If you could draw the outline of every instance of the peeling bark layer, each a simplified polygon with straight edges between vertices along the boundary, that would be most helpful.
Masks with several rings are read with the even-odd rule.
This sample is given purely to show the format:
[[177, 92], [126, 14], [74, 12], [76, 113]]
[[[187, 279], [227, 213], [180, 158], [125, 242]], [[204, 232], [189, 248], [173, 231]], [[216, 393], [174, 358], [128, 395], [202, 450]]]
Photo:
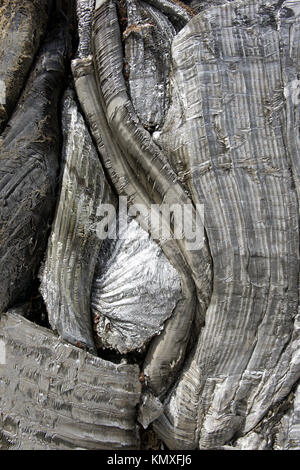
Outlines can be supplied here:
[[51, 331], [33, 324], [11, 311], [2, 316], [0, 322], [0, 340], [6, 351], [6, 363], [0, 366], [0, 429], [10, 449], [42, 449], [46, 450], [57, 449], [92, 449], [128, 450], [138, 447], [138, 438], [135, 419], [136, 409], [140, 394], [140, 384], [138, 380], [139, 369], [137, 365], [116, 364], [99, 358], [60, 340]]

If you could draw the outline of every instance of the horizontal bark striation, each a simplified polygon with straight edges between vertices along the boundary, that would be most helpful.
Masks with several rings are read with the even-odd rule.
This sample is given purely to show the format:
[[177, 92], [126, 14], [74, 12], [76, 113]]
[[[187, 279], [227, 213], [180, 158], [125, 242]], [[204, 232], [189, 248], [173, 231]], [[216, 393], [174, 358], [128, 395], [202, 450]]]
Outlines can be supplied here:
[[[236, 432], [247, 433], [261, 420], [269, 408], [287, 395], [300, 374], [298, 327], [294, 323], [299, 302], [299, 203], [297, 198], [299, 154], [295, 152], [295, 109], [287, 102], [284, 87], [294, 87], [285, 77], [298, 66], [299, 23], [293, 11], [287, 20], [284, 8], [278, 24], [274, 12], [257, 1], [243, 1], [208, 9], [196, 16], [175, 38], [172, 49], [173, 67], [174, 105], [178, 107], [169, 116], [179, 116], [171, 128], [167, 122], [160, 138], [161, 147], [167, 146], [177, 161], [185, 158], [190, 171], [190, 188], [194, 200], [205, 205], [205, 224], [214, 267], [213, 293], [196, 351], [190, 359], [176, 387], [167, 400], [164, 416], [156, 422], [155, 429], [170, 448], [214, 448], [229, 442]], [[286, 49], [281, 48], [284, 31]]]
[[45, 32], [47, 21], [49, 6], [49, 0], [24, 0], [21, 2], [17, 0], [2, 0], [0, 7], [0, 28], [1, 32], [0, 45], [0, 131], [2, 130], [12, 111], [22, 90], [23, 86], [41, 39]]
[[138, 445], [136, 425], [136, 407], [140, 396], [139, 369], [137, 365], [115, 364], [96, 357], [60, 340], [50, 331], [34, 324], [11, 311], [0, 318], [0, 336], [1, 346], [5, 348], [6, 364], [0, 366], [0, 427], [7, 446], [11, 449], [33, 450], [44, 449], [97, 449], [120, 450], [136, 449]]
[[93, 281], [91, 304], [97, 338], [100, 346], [113, 348], [124, 354], [134, 350], [144, 349], [154, 335], [161, 333], [165, 322], [172, 314], [181, 295], [180, 280], [176, 270], [170, 264], [159, 247], [139, 225], [136, 221], [119, 213], [118, 235], [116, 240], [106, 240], [101, 247]]
[[162, 13], [143, 2], [135, 0], [127, 0], [127, 27], [123, 35], [123, 39], [125, 43], [125, 61], [127, 69], [123, 73], [128, 75], [128, 83], [131, 100], [136, 113], [141, 123], [146, 129], [153, 130], [160, 128], [164, 120], [165, 114], [169, 105], [169, 88], [170, 56], [171, 42], [176, 32], [173, 26]]
[[92, 43], [91, 38], [92, 30], [91, 25], [94, 8], [95, 0], [76, 0], [76, 7], [78, 23], [78, 30], [79, 42], [77, 52], [77, 57], [82, 58], [89, 56], [92, 52]]
[[35, 276], [45, 248], [46, 240], [54, 209], [60, 137], [57, 115], [57, 107], [64, 78], [64, 61], [67, 52], [65, 26], [60, 22], [54, 29], [49, 32], [16, 110], [0, 140], [0, 195], [1, 207], [0, 230], [0, 258], [1, 262], [0, 285], [0, 311], [4, 310], [19, 298], [25, 296]]
[[97, 233], [97, 224], [101, 218], [97, 212], [101, 204], [114, 203], [114, 197], [105, 177], [97, 152], [84, 122], [70, 91], [64, 95], [62, 114], [62, 123], [64, 142], [62, 153], [63, 158], [61, 172], [61, 182], [58, 203], [47, 250], [45, 262], [40, 272], [41, 284], [41, 290], [47, 309], [51, 326], [59, 332], [63, 338], [74, 344], [78, 342], [90, 350], [95, 351], [90, 310], [90, 295], [95, 267], [102, 240]]

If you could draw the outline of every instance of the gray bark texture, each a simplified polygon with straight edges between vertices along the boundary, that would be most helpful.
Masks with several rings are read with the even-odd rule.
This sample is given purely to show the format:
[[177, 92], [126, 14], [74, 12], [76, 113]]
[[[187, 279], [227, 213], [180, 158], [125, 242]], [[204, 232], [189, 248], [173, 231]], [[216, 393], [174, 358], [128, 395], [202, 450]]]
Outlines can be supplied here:
[[[0, 2], [0, 425], [0, 449], [300, 450], [300, 300], [299, 296], [300, 240], [300, 0], [129, 0], [5, 1]], [[176, 218], [167, 218], [165, 204], [192, 208], [185, 229], [191, 230], [200, 204], [204, 209], [202, 244], [192, 250], [186, 232], [176, 238]], [[174, 236], [163, 240], [149, 228], [149, 209]], [[103, 241], [98, 228], [104, 222], [100, 209], [111, 205], [105, 225], [110, 238]], [[127, 198], [129, 215], [122, 212], [123, 197]]]

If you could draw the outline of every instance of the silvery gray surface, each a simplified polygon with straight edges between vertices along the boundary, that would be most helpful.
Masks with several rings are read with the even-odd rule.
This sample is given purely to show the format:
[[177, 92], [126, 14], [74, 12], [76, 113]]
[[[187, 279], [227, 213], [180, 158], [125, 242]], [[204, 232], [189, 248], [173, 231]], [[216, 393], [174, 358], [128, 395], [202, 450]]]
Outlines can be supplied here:
[[129, 90], [133, 106], [138, 117], [141, 122], [146, 128], [154, 130], [159, 128], [162, 124], [169, 105], [169, 89], [170, 55], [171, 43], [176, 32], [172, 24], [161, 12], [142, 1], [132, 0], [127, 0], [127, 27], [123, 34], [125, 46], [125, 57], [127, 69]]
[[[171, 317], [165, 321], [163, 331], [153, 338], [148, 349], [140, 378], [144, 385], [137, 412], [131, 413], [139, 397], [129, 400], [130, 446], [139, 446], [132, 434], [134, 421], [145, 427], [151, 425], [169, 449], [299, 449], [299, 389], [297, 383], [300, 374], [299, 309], [299, 57], [299, 3], [256, 0], [218, 1], [193, 1], [189, 4], [200, 13], [196, 16], [172, 0], [150, 0], [146, 3], [159, 10], [159, 21], [153, 20], [158, 29], [163, 13], [179, 32], [179, 23], [186, 25], [172, 41], [170, 106], [162, 129], [153, 134], [142, 126], [139, 118], [142, 108], [130, 95], [124, 65], [123, 43], [114, 0], [96, 0], [91, 48], [73, 62], [74, 81], [80, 103], [109, 177], [119, 194], [128, 196], [130, 203], [143, 203], [148, 207], [155, 202], [204, 203], [207, 242], [201, 252], [189, 253], [185, 244], [175, 240], [161, 247], [178, 274], [182, 294]], [[91, 16], [89, 11], [80, 27], [80, 42], [90, 44]], [[102, 447], [107, 434], [99, 428], [98, 438], [88, 436], [84, 444], [90, 447], [93, 439]], [[26, 421], [21, 444], [26, 446], [31, 433]], [[29, 404], [36, 410], [39, 396], [33, 393]], [[11, 330], [18, 335], [25, 331], [23, 322]], [[119, 391], [123, 398], [128, 382], [120, 382]], [[107, 320], [101, 334], [112, 335]], [[136, 219], [144, 229], [147, 221], [142, 215]], [[105, 383], [116, 375], [109, 367]], [[65, 391], [58, 387], [55, 393], [60, 401]], [[61, 445], [51, 436], [49, 446]], [[45, 445], [44, 435], [34, 435], [44, 442], [33, 445]], [[32, 336], [23, 351], [32, 348]], [[77, 427], [71, 440], [77, 444]], [[124, 440], [117, 432], [117, 446]], [[109, 385], [105, 390], [105, 400], [111, 391]], [[95, 357], [97, 371], [103, 367]], [[5, 421], [2, 427], [6, 429], [12, 421]], [[23, 358], [14, 344], [15, 354]], [[143, 60], [139, 49], [135, 56]]]
[[[177, 384], [165, 402], [165, 413], [155, 424], [156, 431], [170, 448], [213, 448], [228, 444], [236, 433], [244, 436], [259, 423], [269, 411], [288, 395], [300, 376], [299, 320], [297, 316], [299, 301], [299, 136], [295, 128], [299, 125], [298, 102], [293, 92], [299, 63], [299, 17], [292, 10], [268, 8], [259, 1], [242, 1], [209, 8], [193, 18], [175, 38], [172, 46], [174, 107], [170, 112], [171, 127], [167, 119], [159, 139], [163, 149], [165, 144], [173, 154], [173, 160], [185, 158], [190, 171], [189, 186], [195, 200], [205, 204], [205, 223], [214, 269], [214, 290], [196, 350], [191, 356]], [[179, 112], [178, 103], [184, 103], [183, 112]]]
[[79, 42], [77, 51], [77, 55], [80, 59], [86, 57], [91, 54], [92, 46], [91, 30], [91, 26], [94, 8], [95, 0], [76, 0], [76, 8], [78, 23], [78, 32]]
[[91, 300], [91, 306], [95, 324], [94, 328], [97, 336], [97, 340], [102, 347], [109, 347], [115, 349], [124, 354], [130, 351], [143, 349], [152, 337], [163, 330], [164, 323], [171, 315], [181, 295], [180, 279], [176, 271], [168, 261], [160, 248], [140, 226], [134, 219], [124, 216], [119, 218], [118, 231], [118, 238], [114, 240], [106, 240], [103, 244], [100, 251], [94, 277]]
[[10, 449], [34, 450], [75, 449], [89, 449], [126, 450], [138, 448], [138, 434], [135, 420], [136, 410], [140, 397], [139, 367], [135, 365], [113, 363], [94, 356], [61, 340], [51, 331], [36, 325], [23, 318], [12, 310], [0, 318], [0, 341], [4, 343], [6, 355], [6, 363], [0, 366], [0, 448], [5, 445]]
[[113, 203], [113, 195], [107, 182], [97, 153], [83, 119], [70, 92], [66, 92], [63, 100], [62, 121], [64, 139], [60, 189], [58, 197], [58, 203], [46, 254], [45, 260], [40, 272], [41, 290], [47, 309], [51, 326], [65, 339], [76, 345], [78, 343], [92, 351], [95, 351], [90, 308], [90, 295], [97, 256], [102, 242], [97, 233], [97, 222], [101, 221], [97, 211], [102, 203]]

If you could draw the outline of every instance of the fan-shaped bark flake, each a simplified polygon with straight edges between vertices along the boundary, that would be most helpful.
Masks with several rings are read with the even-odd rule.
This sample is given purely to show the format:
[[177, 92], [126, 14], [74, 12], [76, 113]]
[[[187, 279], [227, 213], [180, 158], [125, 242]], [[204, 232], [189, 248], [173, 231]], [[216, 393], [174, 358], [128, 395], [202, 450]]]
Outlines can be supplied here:
[[159, 247], [139, 225], [135, 220], [123, 216], [119, 218], [118, 231], [118, 238], [104, 242], [100, 251], [93, 284], [91, 304], [98, 340], [101, 346], [114, 348], [123, 354], [135, 350], [143, 349], [152, 337], [163, 330], [164, 323], [171, 315], [181, 295], [180, 281], [177, 272], [170, 264]]

